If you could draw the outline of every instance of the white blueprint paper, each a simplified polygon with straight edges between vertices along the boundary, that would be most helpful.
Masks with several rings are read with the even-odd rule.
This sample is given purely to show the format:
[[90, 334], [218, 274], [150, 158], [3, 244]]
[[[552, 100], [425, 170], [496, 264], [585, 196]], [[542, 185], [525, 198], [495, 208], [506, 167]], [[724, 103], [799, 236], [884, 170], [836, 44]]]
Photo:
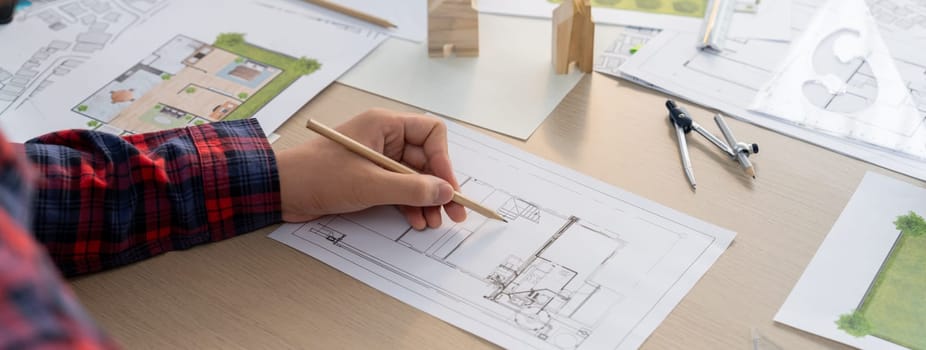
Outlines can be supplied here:
[[285, 224], [269, 236], [314, 257], [398, 299], [505, 348], [570, 349], [634, 349], [640, 346], [729, 245], [736, 234], [693, 218], [526, 153], [511, 146], [451, 123], [449, 127], [450, 154], [464, 194], [496, 210], [510, 223], [491, 221], [471, 212], [464, 223], [454, 224], [445, 217], [443, 227], [415, 232], [394, 207], [381, 207], [350, 215], [330, 216], [302, 224]]
[[427, 43], [414, 43], [402, 40], [390, 39], [337, 81], [344, 84], [421, 108], [426, 110], [521, 139], [527, 139], [545, 119], [583, 76], [580, 71], [562, 75], [555, 74], [551, 60], [550, 48], [552, 28], [549, 21], [481, 14], [479, 18], [479, 57], [432, 58], [428, 56]]
[[287, 0], [287, 2], [301, 3], [338, 21], [356, 26], [362, 26], [396, 37], [417, 42], [427, 40], [427, 0], [400, 0], [380, 1], [358, 0], [328, 0], [329, 2], [338, 4], [389, 21], [397, 26], [393, 28], [383, 28], [356, 18], [307, 3], [301, 0]]
[[0, 27], [0, 117], [17, 108], [30, 98], [40, 93], [58, 81], [66, 79], [75, 69], [98, 54], [106, 47], [130, 39], [132, 31], [179, 2], [170, 0], [132, 1], [122, 0], [96, 0], [92, 1], [37, 1], [26, 4], [22, 0], [13, 22]]
[[[681, 16], [647, 12], [594, 7], [592, 11], [592, 18], [595, 23], [642, 27], [697, 32], [700, 28], [702, 20], [701, 16]], [[553, 10], [559, 5], [546, 0], [479, 0], [478, 7], [480, 12], [538, 18], [551, 18]]]
[[[750, 38], [770, 40], [782, 40], [786, 41], [790, 39], [790, 0], [766, 0], [759, 2], [758, 9], [755, 13], [736, 12], [732, 17], [732, 21], [728, 37], [741, 38]], [[592, 19], [595, 23], [672, 30], [696, 33], [700, 31], [703, 21], [701, 16], [684, 16], [665, 13], [660, 13], [608, 8], [604, 7], [594, 7]], [[547, 0], [479, 0], [479, 8], [480, 12], [540, 18], [551, 18], [553, 9], [558, 5]], [[690, 3], [703, 3], [699, 6], [704, 6], [708, 1], [694, 1]], [[654, 2], [657, 7], [662, 6], [659, 1]]]
[[784, 41], [791, 41], [791, 6], [792, 0], [764, 0], [757, 3], [757, 11], [753, 13], [747, 12], [735, 12], [732, 17], [727, 37], [730, 38], [753, 39]]
[[[727, 40], [728, 50], [718, 54], [700, 51], [689, 43], [696, 39], [694, 34], [668, 31], [664, 31], [649, 42], [619, 69], [621, 77], [637, 82], [721, 111], [730, 115], [874, 164], [922, 179], [926, 179], [926, 162], [916, 160], [907, 156], [866, 145], [860, 142], [832, 136], [786, 121], [749, 110], [755, 96], [772, 77], [789, 52], [789, 43], [760, 40]], [[926, 43], [926, 36], [901, 42], [896, 34], [888, 30], [898, 25], [897, 16], [888, 17], [876, 15], [886, 6], [900, 6], [895, 4], [905, 0], [892, 0], [870, 5], [886, 42], [895, 58], [895, 64], [907, 85], [921, 115], [926, 119], [926, 54], [916, 48]], [[794, 0], [792, 4], [792, 26], [795, 33], [802, 33], [822, 3], [809, 0]], [[904, 7], [915, 11], [903, 12], [909, 17], [926, 15], [926, 8], [911, 6]], [[867, 72], [860, 69], [855, 74], [864, 79]], [[614, 74], [612, 70], [599, 70], [603, 73]]]
[[[0, 122], [7, 137], [15, 141], [22, 141], [52, 131], [69, 128], [87, 128], [119, 134], [146, 132], [216, 121], [252, 117], [258, 119], [266, 132], [272, 132], [317, 93], [375, 48], [386, 37], [376, 32], [335, 22], [314, 12], [304, 6], [291, 6], [286, 3], [244, 0], [226, 1], [220, 8], [210, 1], [198, 0], [174, 3], [126, 34], [126, 40], [117, 41], [81, 64], [25, 104], [20, 104], [3, 114]], [[230, 33], [242, 33], [244, 45], [252, 47], [239, 52], [219, 47], [219, 35]], [[317, 70], [293, 75], [293, 62], [303, 58], [318, 62]], [[298, 28], [304, 35], [292, 35], [293, 28]], [[204, 21], [202, 13], [212, 13]]]

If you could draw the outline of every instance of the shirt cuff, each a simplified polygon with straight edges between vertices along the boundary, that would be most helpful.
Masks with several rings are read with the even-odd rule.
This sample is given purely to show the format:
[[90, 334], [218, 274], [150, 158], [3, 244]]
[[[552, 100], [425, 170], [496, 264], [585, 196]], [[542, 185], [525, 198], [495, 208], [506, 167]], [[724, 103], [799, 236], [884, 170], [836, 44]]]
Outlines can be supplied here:
[[281, 203], [279, 177], [275, 155], [257, 120], [251, 118], [243, 120], [211, 123], [189, 129], [200, 159], [203, 183], [203, 198], [212, 242], [252, 231], [281, 221]]

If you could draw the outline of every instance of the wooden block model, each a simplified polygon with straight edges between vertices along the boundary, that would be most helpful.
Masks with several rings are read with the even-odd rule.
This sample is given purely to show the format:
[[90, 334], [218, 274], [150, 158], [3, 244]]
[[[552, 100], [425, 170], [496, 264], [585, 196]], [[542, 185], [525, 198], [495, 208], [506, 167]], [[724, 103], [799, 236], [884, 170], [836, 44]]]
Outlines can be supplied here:
[[472, 0], [428, 0], [428, 49], [430, 57], [447, 57], [452, 53], [462, 57], [475, 57], [479, 54], [478, 13], [473, 7]]
[[591, 8], [588, 0], [563, 0], [562, 4], [554, 10], [553, 16], [552, 51], [552, 61], [557, 74], [567, 74], [571, 63], [575, 62], [578, 69], [588, 74], [593, 70], [594, 27], [591, 17]]

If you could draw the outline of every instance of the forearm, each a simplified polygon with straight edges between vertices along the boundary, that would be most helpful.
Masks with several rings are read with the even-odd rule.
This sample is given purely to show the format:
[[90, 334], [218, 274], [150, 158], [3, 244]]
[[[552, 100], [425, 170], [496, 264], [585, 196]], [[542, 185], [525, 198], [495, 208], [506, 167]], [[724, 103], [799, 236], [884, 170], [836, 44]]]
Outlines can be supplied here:
[[24, 148], [39, 172], [40, 181], [34, 202], [34, 230], [37, 240], [45, 245], [53, 259], [65, 275], [75, 275], [123, 265], [169, 251], [188, 248], [202, 243], [224, 239], [280, 221], [279, 182], [274, 155], [256, 121], [239, 121], [147, 134], [134, 135], [123, 138], [94, 131], [68, 131], [50, 134], [28, 142]]

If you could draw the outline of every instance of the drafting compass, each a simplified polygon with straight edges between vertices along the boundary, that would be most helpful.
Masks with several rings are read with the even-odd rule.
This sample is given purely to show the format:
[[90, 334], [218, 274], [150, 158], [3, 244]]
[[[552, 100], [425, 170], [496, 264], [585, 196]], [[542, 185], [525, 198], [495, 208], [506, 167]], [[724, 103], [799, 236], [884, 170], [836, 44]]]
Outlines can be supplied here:
[[673, 100], [667, 100], [666, 105], [669, 112], [669, 118], [675, 128], [683, 167], [687, 178], [692, 188], [696, 190], [696, 181], [693, 172], [687, 145], [686, 134], [694, 130], [731, 157], [732, 160], [738, 161], [746, 173], [754, 179], [757, 175], [748, 157], [752, 154], [758, 153], [759, 149], [757, 144], [748, 144], [736, 141], [731, 131], [720, 114], [716, 114], [714, 119], [727, 142], [716, 137], [691, 119], [687, 111], [683, 107], [677, 106]]

